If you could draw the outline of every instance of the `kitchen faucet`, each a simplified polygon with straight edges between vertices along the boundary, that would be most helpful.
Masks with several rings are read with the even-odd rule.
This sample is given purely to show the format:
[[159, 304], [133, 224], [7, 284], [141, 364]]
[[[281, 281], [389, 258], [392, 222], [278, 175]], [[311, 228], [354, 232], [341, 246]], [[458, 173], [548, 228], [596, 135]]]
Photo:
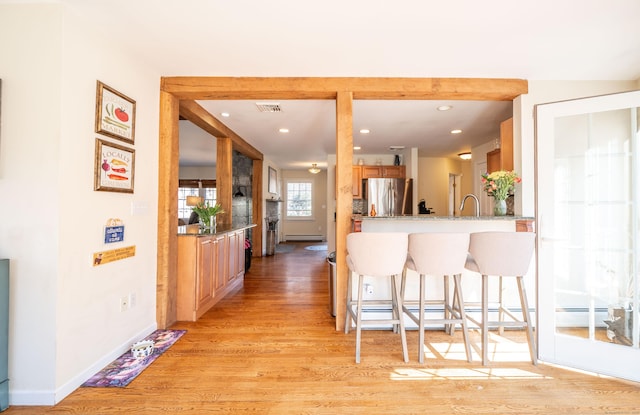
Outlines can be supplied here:
[[480, 216], [480, 212], [479, 201], [477, 197], [473, 194], [468, 194], [463, 197], [459, 210], [462, 211], [464, 208], [465, 203], [466, 199], [470, 197], [474, 199], [475, 203], [475, 216], [478, 217]]

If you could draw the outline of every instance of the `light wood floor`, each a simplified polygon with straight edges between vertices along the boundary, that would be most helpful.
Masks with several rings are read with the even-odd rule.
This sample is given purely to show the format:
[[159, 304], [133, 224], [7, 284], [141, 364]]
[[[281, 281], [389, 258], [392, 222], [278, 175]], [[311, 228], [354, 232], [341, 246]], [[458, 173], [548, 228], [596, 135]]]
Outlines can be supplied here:
[[307, 243], [298, 243], [292, 252], [254, 260], [242, 290], [220, 303], [196, 323], [177, 323], [174, 328], [189, 330], [181, 339], [126, 388], [80, 388], [55, 407], [11, 407], [2, 415], [33, 414], [81, 414], [86, 415], [133, 414], [471, 414], [640, 414], [640, 385], [587, 375], [542, 364], [533, 367], [529, 362], [524, 336], [511, 331], [505, 339], [493, 336], [495, 349], [490, 366], [481, 367], [477, 353], [473, 364], [465, 361], [460, 331], [451, 338], [438, 331], [427, 332], [428, 348], [424, 366], [417, 363], [417, 331], [408, 332], [410, 363], [403, 364], [399, 336], [389, 331], [367, 331], [363, 333], [362, 364], [354, 364], [354, 331], [348, 335], [334, 331], [334, 322], [328, 311], [326, 251], [303, 250]]

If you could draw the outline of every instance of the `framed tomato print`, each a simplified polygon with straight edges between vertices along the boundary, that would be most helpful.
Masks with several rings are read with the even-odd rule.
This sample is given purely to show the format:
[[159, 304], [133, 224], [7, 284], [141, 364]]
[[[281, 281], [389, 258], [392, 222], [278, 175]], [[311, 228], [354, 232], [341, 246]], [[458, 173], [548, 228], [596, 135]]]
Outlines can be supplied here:
[[130, 193], [134, 193], [135, 150], [96, 138], [95, 165], [94, 186], [94, 190]]
[[96, 119], [95, 132], [124, 141], [130, 144], [134, 144], [135, 128], [136, 104], [134, 100], [97, 80], [96, 97]]

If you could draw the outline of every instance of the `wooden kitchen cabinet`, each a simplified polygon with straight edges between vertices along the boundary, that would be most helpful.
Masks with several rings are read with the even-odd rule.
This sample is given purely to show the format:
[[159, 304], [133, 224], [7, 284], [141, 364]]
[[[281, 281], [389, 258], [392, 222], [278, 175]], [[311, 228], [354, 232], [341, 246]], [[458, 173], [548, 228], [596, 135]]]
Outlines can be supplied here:
[[367, 165], [363, 166], [359, 166], [362, 168], [362, 179], [375, 178], [405, 178], [406, 174], [406, 166], [394, 166], [396, 165], [388, 166], [372, 166]]
[[229, 293], [242, 285], [244, 280], [244, 229], [210, 235], [179, 235], [178, 240], [178, 251], [177, 260], [178, 264], [176, 308], [178, 321], [195, 321]]
[[352, 195], [353, 199], [362, 199], [362, 171], [361, 166], [357, 165], [352, 167]]
[[401, 165], [395, 166], [396, 165], [392, 166], [382, 166], [382, 177], [385, 178], [405, 178], [406, 175], [405, 170], [405, 166], [399, 166]]
[[500, 128], [500, 148], [491, 151], [487, 153], [487, 170], [489, 173], [500, 170], [504, 170], [509, 171], [513, 170], [513, 118], [509, 118], [501, 123]]
[[373, 165], [375, 166], [368, 165], [359, 166], [361, 167], [362, 180], [363, 179], [374, 178], [378, 178], [382, 177], [382, 166]]

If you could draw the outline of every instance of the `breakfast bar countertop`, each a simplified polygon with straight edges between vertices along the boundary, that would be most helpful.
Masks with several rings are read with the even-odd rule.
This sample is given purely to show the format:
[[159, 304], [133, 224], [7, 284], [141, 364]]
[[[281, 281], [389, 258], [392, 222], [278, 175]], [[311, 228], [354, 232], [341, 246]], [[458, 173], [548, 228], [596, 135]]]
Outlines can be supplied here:
[[206, 229], [200, 228], [199, 224], [188, 225], [178, 226], [178, 236], [208, 236], [225, 233], [248, 229], [257, 226], [256, 224], [241, 225], [231, 226], [226, 225], [221, 225], [217, 226], [216, 231], [212, 233], [210, 229]]
[[354, 215], [354, 219], [369, 220], [393, 220], [398, 221], [402, 220], [419, 221], [430, 221], [428, 220], [440, 221], [444, 220], [449, 221], [465, 221], [494, 220], [498, 221], [511, 220], [534, 220], [534, 217], [520, 216], [512, 216], [508, 215], [502, 216], [443, 216], [428, 214], [419, 214], [415, 215], [380, 216]]
[[426, 214], [420, 215], [390, 216], [362, 216], [358, 218], [354, 217], [354, 221], [361, 221], [361, 232], [470, 232], [493, 231], [534, 231], [535, 218], [522, 216], [441, 216]]

